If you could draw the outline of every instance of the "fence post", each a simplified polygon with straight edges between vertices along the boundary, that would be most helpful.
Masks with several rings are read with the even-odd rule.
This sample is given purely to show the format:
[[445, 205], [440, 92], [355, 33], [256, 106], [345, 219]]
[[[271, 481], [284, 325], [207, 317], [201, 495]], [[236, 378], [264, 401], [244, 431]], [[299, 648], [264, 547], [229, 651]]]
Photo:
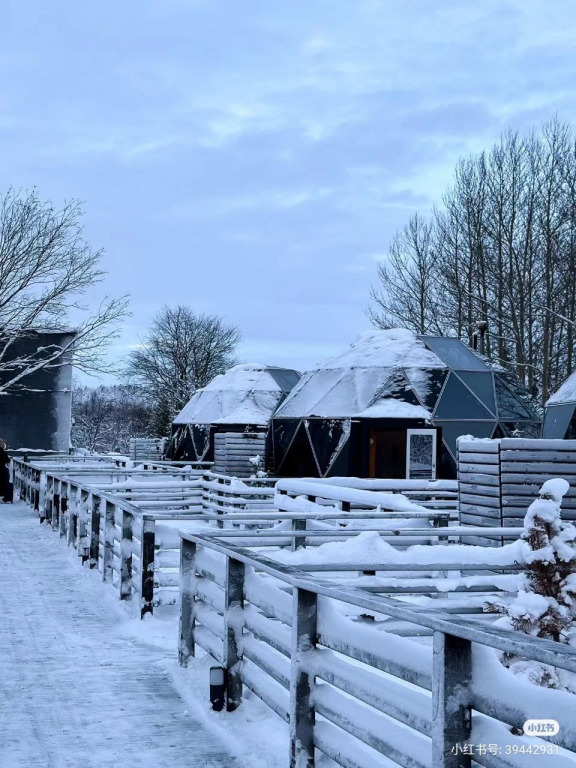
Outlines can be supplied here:
[[471, 697], [470, 693], [471, 675], [471, 642], [436, 630], [433, 639], [432, 720], [432, 768], [471, 768], [471, 755], [458, 754], [458, 747], [467, 743], [470, 737], [471, 727]]
[[153, 517], [143, 516], [142, 523], [141, 577], [141, 619], [147, 613], [153, 613], [154, 587], [155, 526], [155, 521]]
[[67, 532], [69, 523], [67, 514], [69, 507], [69, 484], [60, 482], [60, 503], [59, 526], [59, 533], [61, 537], [65, 536]]
[[40, 479], [41, 475], [40, 471], [35, 471], [35, 477], [34, 500], [34, 510], [39, 512], [40, 508]]
[[315, 648], [317, 637], [317, 595], [312, 592], [294, 587], [293, 594], [290, 700], [290, 768], [314, 768], [314, 736], [315, 712], [312, 700], [314, 677], [307, 672], [303, 657]]
[[195, 617], [194, 612], [195, 606], [196, 584], [195, 559], [197, 548], [197, 544], [181, 537], [180, 564], [180, 594], [181, 598], [179, 628], [179, 662], [181, 666], [186, 666], [190, 657], [195, 656], [194, 631]]
[[244, 577], [244, 563], [227, 556], [226, 573], [224, 622], [224, 666], [227, 672], [226, 677], [227, 711], [234, 711], [241, 704], [242, 692], [241, 657], [239, 651], [239, 647], [243, 623]]
[[39, 510], [40, 520], [40, 524], [47, 520], [51, 524], [53, 504], [53, 497], [54, 485], [53, 480], [48, 474], [46, 477], [46, 487], [44, 497], [44, 506]]
[[75, 544], [77, 529], [77, 496], [78, 488], [71, 483], [67, 483], [67, 506], [68, 516], [66, 533], [67, 535], [67, 545]]
[[79, 525], [78, 532], [79, 542], [78, 553], [81, 557], [82, 565], [89, 559], [89, 543], [90, 539], [88, 533], [88, 517], [89, 499], [90, 497], [88, 492], [82, 489], [80, 492], [80, 498], [79, 502], [80, 506], [79, 513]]
[[114, 541], [115, 507], [113, 503], [106, 500], [105, 503], [104, 528], [103, 554], [102, 575], [103, 581], [113, 580], [113, 563]]
[[90, 519], [90, 542], [89, 549], [90, 569], [98, 568], [99, 556], [100, 528], [100, 507], [101, 501], [97, 496], [97, 500], [95, 503], [93, 494], [91, 492], [89, 497]]
[[[307, 525], [307, 519], [297, 519], [293, 518], [291, 522], [291, 528], [292, 532], [306, 531]], [[295, 551], [301, 547], [305, 547], [306, 543], [306, 536], [293, 536], [291, 546], [292, 551]]]
[[132, 563], [133, 532], [132, 527], [133, 518], [131, 513], [122, 509], [121, 545], [120, 560], [120, 583], [119, 587], [121, 600], [129, 599], [131, 597]]
[[60, 481], [54, 478], [54, 488], [51, 520], [52, 528], [54, 531], [59, 524], [60, 508]]

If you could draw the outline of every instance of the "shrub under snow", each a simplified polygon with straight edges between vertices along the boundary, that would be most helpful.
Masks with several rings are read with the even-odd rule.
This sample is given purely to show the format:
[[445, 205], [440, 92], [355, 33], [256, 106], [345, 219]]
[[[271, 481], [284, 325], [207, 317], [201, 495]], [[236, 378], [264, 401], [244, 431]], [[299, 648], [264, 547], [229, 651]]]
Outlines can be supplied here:
[[[576, 526], [562, 521], [560, 516], [562, 499], [569, 488], [568, 481], [561, 479], [552, 479], [543, 484], [537, 499], [530, 506], [525, 517], [522, 536], [524, 570], [523, 585], [515, 599], [509, 604], [497, 602], [486, 603], [485, 609], [490, 612], [503, 614], [497, 624], [534, 636], [576, 646]], [[528, 660], [504, 652], [501, 656], [501, 662], [515, 674], [541, 686], [566, 690], [576, 694], [576, 675], [538, 662]]]

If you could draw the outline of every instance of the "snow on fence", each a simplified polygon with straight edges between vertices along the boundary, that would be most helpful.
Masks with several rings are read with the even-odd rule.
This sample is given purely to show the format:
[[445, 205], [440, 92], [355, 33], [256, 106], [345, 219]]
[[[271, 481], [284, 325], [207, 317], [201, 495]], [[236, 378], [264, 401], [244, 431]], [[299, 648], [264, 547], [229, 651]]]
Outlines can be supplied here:
[[361, 490], [380, 492], [399, 493], [427, 508], [439, 508], [444, 510], [453, 509], [458, 510], [458, 482], [454, 480], [430, 480], [363, 478], [334, 477], [319, 479], [315, 477], [314, 482]]
[[[483, 527], [504, 526], [508, 527], [521, 526], [527, 508], [543, 483], [551, 477], [563, 477], [570, 483], [570, 488], [563, 502], [563, 519], [576, 521], [576, 440], [562, 440], [505, 438], [497, 440], [460, 438], [458, 442], [458, 474], [460, 523]], [[471, 543], [495, 544], [493, 539], [489, 541], [480, 537], [472, 539]]]
[[[359, 588], [316, 580], [301, 568], [276, 563], [268, 558], [218, 539], [196, 534], [182, 534], [181, 565], [180, 663], [185, 666], [200, 646], [225, 668], [227, 708], [230, 712], [241, 705], [244, 685], [290, 725], [290, 768], [313, 768], [318, 751], [345, 768], [377, 768], [384, 756], [407, 768], [460, 768], [471, 765], [471, 756], [458, 753], [457, 748], [467, 743], [498, 744], [499, 754], [473, 754], [476, 766], [515, 768], [525, 765], [526, 753], [550, 755], [551, 744], [567, 750], [576, 757], [576, 731], [572, 695], [535, 687], [514, 677], [503, 668], [490, 649], [496, 649], [576, 673], [576, 648], [530, 637], [381, 595], [371, 595]], [[433, 647], [352, 621], [342, 614], [351, 607], [425, 629], [433, 634]], [[540, 717], [559, 721], [560, 733], [543, 741], [512, 735], [510, 725], [519, 732], [527, 720]], [[554, 766], [574, 763], [554, 754]]]

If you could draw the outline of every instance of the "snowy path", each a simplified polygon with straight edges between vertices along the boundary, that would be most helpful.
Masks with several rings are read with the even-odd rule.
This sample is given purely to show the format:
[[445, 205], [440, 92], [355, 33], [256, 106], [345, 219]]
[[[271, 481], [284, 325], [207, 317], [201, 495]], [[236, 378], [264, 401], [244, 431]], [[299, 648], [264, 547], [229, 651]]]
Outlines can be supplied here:
[[121, 636], [121, 609], [109, 587], [102, 585], [95, 573], [84, 570], [57, 534], [39, 525], [37, 518], [22, 504], [0, 505], [0, 573], [2, 577], [2, 615], [0, 619], [0, 768], [196, 768], [240, 768], [240, 763], [223, 749], [201, 723], [194, 720], [177, 694], [165, 669], [165, 652], [138, 639]]

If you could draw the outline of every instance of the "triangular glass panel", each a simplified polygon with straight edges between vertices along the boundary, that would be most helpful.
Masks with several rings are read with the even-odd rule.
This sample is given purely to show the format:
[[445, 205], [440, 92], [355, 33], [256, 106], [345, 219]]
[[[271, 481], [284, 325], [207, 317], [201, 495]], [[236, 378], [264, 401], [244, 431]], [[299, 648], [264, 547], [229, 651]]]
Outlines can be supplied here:
[[421, 405], [413, 390], [402, 369], [395, 369], [376, 393], [370, 405], [371, 406], [381, 399], [388, 398], [399, 400], [415, 405]]
[[274, 462], [275, 468], [280, 469], [286, 455], [290, 448], [291, 443], [301, 422], [298, 418], [292, 419], [281, 419], [273, 421], [273, 444]]
[[538, 415], [531, 407], [528, 396], [521, 388], [521, 385], [516, 385], [513, 390], [507, 383], [512, 380], [506, 374], [498, 373], [494, 373], [494, 379], [498, 410], [499, 421], [504, 421], [521, 419], [538, 420]]
[[575, 409], [574, 403], [568, 404], [556, 404], [547, 406], [543, 424], [543, 438], [550, 439], [564, 439], [569, 428]]
[[481, 420], [494, 419], [494, 416], [478, 400], [456, 375], [451, 373], [448, 378], [437, 405], [433, 419], [468, 420]]
[[307, 424], [311, 443], [321, 472], [321, 476], [325, 476], [337, 457], [337, 453], [342, 449], [343, 445], [350, 433], [350, 422], [346, 420], [332, 420], [308, 420]]
[[576, 439], [576, 413], [572, 418], [566, 432], [565, 439]]
[[438, 399], [447, 377], [448, 371], [444, 369], [422, 369], [410, 368], [405, 371], [408, 379], [421, 404], [431, 412], [435, 409]]
[[494, 382], [494, 375], [490, 372], [480, 372], [458, 371], [457, 376], [462, 380], [490, 411], [496, 417], [497, 412], [496, 408]]
[[196, 456], [198, 461], [212, 461], [210, 436], [211, 434], [211, 425], [201, 425], [193, 424], [191, 427], [191, 436]]
[[285, 477], [318, 477], [318, 468], [310, 443], [307, 432], [302, 421], [300, 421], [295, 435], [281, 463], [277, 468], [278, 474]]

